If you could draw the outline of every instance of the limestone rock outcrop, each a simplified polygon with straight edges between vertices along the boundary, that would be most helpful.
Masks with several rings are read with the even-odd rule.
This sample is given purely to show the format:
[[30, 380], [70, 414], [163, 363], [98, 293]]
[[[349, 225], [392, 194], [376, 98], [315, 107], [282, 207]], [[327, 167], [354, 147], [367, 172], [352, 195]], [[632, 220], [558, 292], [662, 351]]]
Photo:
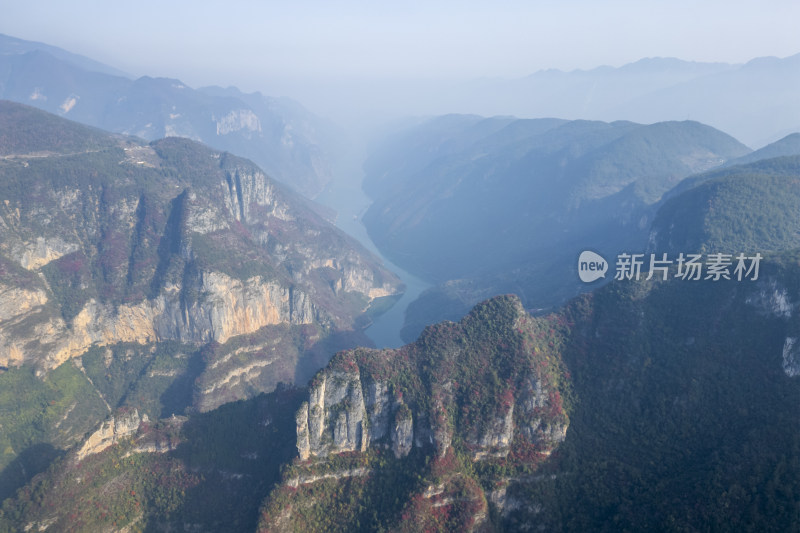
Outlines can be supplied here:
[[[373, 350], [362, 348], [339, 352], [309, 383], [308, 398], [295, 413], [297, 458], [286, 468], [282, 483], [265, 504], [259, 531], [289, 531], [307, 524], [308, 507], [316, 514], [351, 524], [354, 516], [340, 495], [359, 494], [366, 508], [395, 500], [395, 510], [383, 518], [393, 525], [387, 530], [412, 531], [436, 530], [461, 531], [488, 531], [498, 515], [503, 521], [522, 507], [516, 493], [529, 484], [549, 476], [536, 472], [565, 439], [570, 420], [561, 395], [569, 393], [569, 380], [556, 345], [564, 340], [566, 324], [555, 318], [530, 318], [516, 296], [500, 296], [479, 304], [458, 323], [447, 322], [428, 327], [416, 342], [397, 349]], [[386, 487], [391, 496], [386, 500], [369, 492], [375, 487]]]
[[[379, 351], [362, 349], [337, 354], [328, 367], [317, 374], [310, 384], [309, 398], [296, 413], [297, 449], [301, 460], [320, 459], [343, 452], [365, 452], [369, 446], [382, 446], [391, 449], [397, 459], [407, 456], [414, 446], [434, 448], [437, 457], [445, 457], [456, 434], [460, 435], [472, 452], [474, 460], [506, 456], [519, 438], [546, 456], [565, 439], [569, 420], [561, 409], [561, 401], [556, 387], [534, 371], [528, 371], [508, 380], [517, 384], [504, 390], [500, 398], [489, 397], [482, 401], [497, 407], [492, 410], [481, 407], [485, 414], [453, 420], [453, 414], [474, 402], [474, 395], [489, 384], [481, 384], [482, 377], [474, 376], [457, 392], [453, 377], [439, 370], [454, 368], [469, 349], [475, 325], [471, 316], [465, 320], [464, 337], [446, 349], [426, 350], [427, 345], [439, 346], [437, 334], [447, 339], [445, 332], [431, 332], [412, 345], [396, 350]], [[513, 298], [503, 303], [513, 316], [503, 318], [521, 328], [526, 319], [518, 300]], [[433, 376], [416, 381], [404, 372], [416, 372], [419, 367], [434, 367]], [[396, 384], [411, 381], [416, 383], [422, 390], [409, 390]], [[538, 359], [538, 355], [521, 353], [514, 357]], [[409, 395], [420, 400], [414, 403], [404, 400]], [[475, 369], [462, 369], [468, 376]], [[422, 403], [430, 405], [426, 410], [419, 407]]]
[[[316, 213], [308, 201], [279, 184], [250, 162], [183, 139], [168, 138], [145, 145], [137, 140], [95, 132], [102, 147], [70, 154], [70, 164], [63, 173], [57, 147], [31, 145], [35, 159], [18, 152], [4, 159], [0, 174], [7, 189], [0, 208], [0, 367], [32, 364], [44, 373], [96, 345], [174, 341], [197, 345], [219, 343], [272, 326], [318, 325], [328, 333], [358, 330], [364, 323], [358, 320], [374, 299], [401, 293], [401, 282], [357, 244]], [[220, 135], [242, 130], [259, 132], [259, 119], [246, 110], [235, 110], [217, 120]], [[10, 113], [15, 120], [40, 121], [33, 110], [18, 109], [9, 103], [0, 113]], [[69, 122], [53, 119], [66, 133], [78, 136]]]
[[86, 439], [76, 454], [77, 460], [80, 461], [90, 455], [101, 452], [125, 438], [130, 437], [136, 433], [139, 428], [141, 423], [147, 421], [147, 416], [140, 417], [138, 410], [134, 409], [126, 413], [119, 413], [115, 416], [112, 416], [102, 423], [100, 427]]

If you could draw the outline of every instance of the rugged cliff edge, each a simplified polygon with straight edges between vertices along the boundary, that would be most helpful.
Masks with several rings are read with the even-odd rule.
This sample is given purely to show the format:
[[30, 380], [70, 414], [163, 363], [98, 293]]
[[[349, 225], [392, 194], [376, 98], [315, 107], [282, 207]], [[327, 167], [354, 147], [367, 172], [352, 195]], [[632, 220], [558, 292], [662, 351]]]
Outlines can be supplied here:
[[[403, 289], [398, 279], [357, 243], [319, 216], [309, 201], [278, 184], [250, 162], [185, 139], [169, 138], [150, 143], [82, 126], [28, 107], [0, 100], [0, 375], [8, 389], [32, 367], [44, 387], [52, 386], [66, 394], [62, 405], [38, 409], [32, 400], [30, 417], [51, 411], [51, 421], [43, 424], [42, 433], [56, 432], [54, 424], [88, 399], [83, 388], [93, 389], [110, 410], [126, 405], [156, 418], [191, 407], [203, 410], [273, 389], [278, 382], [305, 382], [335, 351], [370, 342], [362, 333], [375, 300], [397, 296]], [[0, 437], [5, 450], [0, 467], [37, 441], [29, 429], [21, 428]], [[84, 419], [58, 442], [72, 442], [99, 421]], [[59, 367], [81, 387], [45, 380]]]
[[[285, 473], [285, 490], [274, 493], [262, 520], [262, 530], [290, 530], [307, 526], [310, 512], [334, 513], [330, 496], [322, 495], [311, 504], [301, 494], [318, 494], [322, 483], [347, 483], [349, 490], [362, 493], [374, 480], [398, 469], [417, 469], [418, 481], [406, 479], [390, 493], [408, 505], [402, 510], [394, 500], [389, 505], [404, 518], [397, 528], [424, 528], [434, 523], [451, 529], [466, 530], [485, 528], [491, 497], [480, 484], [490, 479], [501, 487], [518, 481], [523, 472], [531, 472], [564, 441], [569, 421], [563, 402], [570, 390], [556, 350], [568, 329], [565, 321], [530, 318], [515, 296], [501, 296], [479, 305], [459, 323], [445, 323], [429, 327], [417, 342], [396, 350], [354, 350], [337, 354], [328, 366], [312, 379], [308, 398], [296, 413], [298, 461]], [[437, 518], [437, 508], [445, 514]]]
[[86, 351], [89, 346], [128, 342], [141, 343], [175, 340], [187, 343], [225, 343], [229, 338], [278, 324], [317, 324], [333, 330], [355, 329], [355, 320], [375, 298], [397, 294], [399, 283], [359, 246], [314, 214], [301, 198], [281, 188], [250, 162], [175, 138], [144, 145], [127, 138], [106, 136], [15, 104], [3, 103], [1, 110], [4, 129], [23, 122], [64, 129], [64, 137], [76, 137], [88, 130], [101, 139], [63, 151], [57, 141], [45, 146], [32, 131], [28, 146], [0, 145], [4, 195], [0, 211], [2, 277], [0, 281], [0, 365], [36, 364], [46, 371]]

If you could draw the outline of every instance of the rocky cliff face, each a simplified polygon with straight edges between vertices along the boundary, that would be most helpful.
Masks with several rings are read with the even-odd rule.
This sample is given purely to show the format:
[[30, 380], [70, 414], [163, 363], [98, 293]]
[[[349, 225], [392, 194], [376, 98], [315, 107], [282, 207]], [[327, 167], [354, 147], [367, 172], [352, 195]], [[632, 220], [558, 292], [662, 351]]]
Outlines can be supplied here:
[[[286, 509], [279, 490], [271, 501], [281, 512], [263, 522], [263, 530], [291, 530], [300, 518], [291, 512], [291, 505], [307, 506], [303, 493], [318, 483], [345, 483], [361, 487], [365, 477], [382, 478], [387, 468], [409, 469], [425, 476], [432, 483], [405, 489], [409, 524], [404, 527], [425, 529], [428, 520], [442, 508], [452, 519], [446, 527], [462, 530], [479, 530], [486, 525], [488, 506], [479, 482], [464, 470], [468, 462], [470, 469], [520, 468], [533, 469], [565, 439], [569, 421], [561, 396], [569, 387], [554, 347], [561, 340], [563, 325], [528, 317], [517, 298], [505, 296], [482, 303], [458, 324], [446, 323], [428, 328], [417, 342], [396, 350], [358, 349], [340, 353], [310, 382], [308, 398], [295, 414], [298, 459], [287, 474], [286, 486], [297, 491]], [[513, 476], [499, 477], [497, 483], [511, 484]], [[324, 509], [326, 503], [315, 504]]]
[[[790, 324], [794, 324], [793, 318], [797, 307], [797, 296], [792, 295], [784, 280], [779, 281], [774, 273], [764, 277], [749, 290], [744, 302], [756, 309], [760, 314], [784, 321]], [[781, 355], [783, 372], [789, 377], [800, 376], [800, 348], [797, 344], [797, 336], [798, 331], [796, 327], [789, 327], [784, 341]]]
[[76, 458], [79, 461], [90, 455], [98, 453], [117, 443], [122, 439], [129, 437], [135, 434], [139, 428], [140, 424], [148, 421], [147, 416], [141, 417], [136, 409], [127, 413], [118, 414], [115, 418], [114, 415], [102, 423], [100, 427], [85, 440], [82, 445], [77, 451]]
[[[49, 312], [45, 291], [8, 290], [6, 307], [15, 306], [8, 319], [14, 320], [0, 335], [0, 353], [5, 352], [5, 359], [0, 355], [0, 365], [6, 366], [35, 361], [45, 368], [55, 368], [69, 359], [80, 355], [93, 345], [108, 345], [125, 342], [144, 344], [169, 340], [200, 344], [211, 342], [225, 343], [231, 337], [254, 332], [268, 325], [284, 324], [310, 324], [315, 318], [311, 300], [303, 293], [257, 277], [241, 281], [217, 272], [210, 272], [201, 276], [199, 287], [199, 300], [185, 306], [181, 300], [181, 286], [166, 287], [158, 297], [132, 305], [115, 306], [90, 299], [70, 322]], [[17, 334], [17, 326], [36, 322], [36, 326], [29, 329], [30, 335]]]
[[[122, 407], [156, 418], [193, 409], [205, 412], [226, 403], [273, 390], [280, 383], [305, 382], [335, 351], [370, 342], [363, 334], [364, 315], [375, 299], [400, 294], [401, 282], [364, 249], [317, 214], [310, 202], [273, 180], [251, 162], [184, 139], [173, 138], [147, 143], [77, 125], [25, 106], [0, 101], [0, 379], [7, 369], [10, 374], [3, 387], [32, 374], [40, 382], [28, 385], [21, 398], [26, 415], [43, 419], [35, 433], [0, 414], [3, 449], [12, 450], [0, 458], [3, 469], [28, 447], [42, 444], [65, 449], [110, 412]], [[107, 445], [119, 433], [113, 420], [84, 446], [83, 455]], [[219, 127], [234, 136], [233, 127], [256, 127], [247, 113], [221, 119]], [[53, 403], [40, 399], [43, 389], [63, 400]], [[78, 413], [86, 402], [97, 408], [90, 413]]]
[[[358, 368], [353, 371], [324, 370], [314, 378], [307, 400], [296, 414], [298, 454], [302, 460], [325, 458], [332, 454], [358, 451], [364, 453], [369, 445], [390, 447], [398, 459], [407, 456], [415, 442], [417, 447], [432, 446], [443, 456], [451, 444], [453, 429], [445, 425], [428, 427], [423, 415], [415, 428], [413, 411], [403, 402], [403, 395], [395, 396], [396, 389], [386, 381], [377, 381], [370, 377], [362, 377]], [[463, 438], [475, 460], [507, 456], [515, 436], [519, 436], [529, 443], [540, 446], [541, 453], [548, 454], [565, 438], [568, 425], [565, 419], [542, 414], [554, 408], [554, 401], [540, 378], [523, 379], [523, 389], [503, 407], [505, 411], [477, 422]], [[456, 409], [454, 405], [439, 404], [436, 409], [443, 413]], [[520, 406], [515, 420], [514, 412], [517, 399]], [[379, 357], [392, 357], [382, 353]]]
[[[109, 149], [30, 159], [23, 153], [8, 154], [0, 169], [5, 181], [4, 205], [0, 205], [0, 253], [3, 257], [5, 277], [0, 282], [0, 366], [35, 364], [43, 370], [51, 369], [97, 345], [175, 341], [192, 344], [225, 343], [233, 337], [255, 332], [267, 326], [318, 324], [331, 330], [355, 330], [354, 321], [373, 299], [398, 293], [399, 283], [358, 246], [313, 213], [300, 198], [282, 188], [248, 162], [175, 138], [147, 146], [111, 138]], [[39, 116], [31, 111], [25, 119], [35, 121]], [[8, 103], [6, 112], [20, 112]]]
[[[514, 297], [498, 297], [475, 308], [462, 322], [433, 325], [414, 343], [397, 350], [360, 349], [341, 352], [303, 389], [292, 390], [293, 400], [262, 412], [251, 408], [267, 396], [190, 417], [182, 434], [187, 445], [166, 456], [178, 473], [183, 468], [206, 478], [204, 487], [189, 491], [181, 501], [187, 509], [199, 492], [202, 504], [218, 511], [165, 519], [164, 504], [174, 509], [174, 500], [142, 502], [147, 523], [216, 531], [223, 517], [254, 515], [255, 504], [243, 500], [259, 486], [274, 486], [258, 514], [260, 531], [526, 531], [618, 531], [668, 530], [676, 520], [684, 531], [701, 529], [710, 521], [728, 531], [732, 514], [738, 523], [776, 531], [792, 530], [798, 496], [797, 400], [800, 386], [796, 372], [798, 327], [795, 315], [800, 285], [796, 254], [789, 254], [782, 265], [766, 260], [758, 282], [619, 281], [575, 300], [554, 316], [528, 317]], [[85, 500], [58, 505], [58, 495], [86, 492], [94, 468], [121, 480], [147, 480], [148, 486], [178, 495], [186, 479], [142, 466], [163, 464], [155, 454], [119, 461], [130, 452], [171, 450], [179, 440], [166, 435], [144, 439], [140, 430], [135, 437], [79, 463], [78, 470], [62, 473], [74, 492], [68, 493], [45, 477], [38, 487], [20, 491], [21, 524], [59, 517], [62, 530]], [[207, 372], [217, 372], [215, 383], [231, 383], [250, 374], [227, 366], [241, 356], [269, 365], [282, 346], [248, 335], [236, 348], [205, 357]], [[236, 509], [216, 510], [220, 485], [238, 496]], [[116, 486], [107, 477], [90, 485], [97, 501], [108, 501], [106, 486]], [[213, 467], [197, 468], [196, 460], [205, 456]], [[742, 508], [722, 505], [735, 495]], [[105, 515], [93, 523], [111, 523]], [[127, 509], [140, 508], [127, 498]]]
[[[625, 523], [628, 530], [667, 529], [676, 518], [684, 529], [702, 528], [709, 520], [726, 530], [734, 513], [737, 523], [785, 529], [796, 521], [793, 504], [797, 495], [797, 404], [800, 370], [800, 332], [796, 318], [800, 289], [796, 251], [763, 259], [757, 280], [702, 281], [668, 280], [619, 281], [573, 301], [555, 316], [529, 318], [519, 311], [516, 298], [496, 298], [476, 307], [461, 323], [430, 326], [416, 342], [399, 350], [342, 352], [311, 382], [309, 397], [296, 416], [298, 458], [286, 470], [286, 483], [272, 494], [263, 509], [261, 531], [315, 530], [314, 515], [351, 525], [371, 519], [362, 507], [378, 515], [369, 526], [394, 531], [457, 531], [525, 530], [532, 524], [542, 531], [610, 531]], [[769, 492], [762, 501], [740, 499], [741, 509], [720, 509], [713, 505], [696, 515], [697, 501], [721, 502], [740, 489]]]

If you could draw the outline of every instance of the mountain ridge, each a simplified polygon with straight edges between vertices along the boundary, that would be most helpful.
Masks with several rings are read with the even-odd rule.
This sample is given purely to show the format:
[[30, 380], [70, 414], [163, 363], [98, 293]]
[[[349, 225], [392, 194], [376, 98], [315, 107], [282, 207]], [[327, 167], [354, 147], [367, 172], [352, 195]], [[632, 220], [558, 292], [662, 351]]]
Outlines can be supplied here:
[[609, 256], [626, 249], [646, 246], [649, 226], [660, 199], [684, 178], [750, 152], [748, 148], [723, 132], [693, 121], [674, 121], [645, 125], [625, 121], [607, 122], [583, 120], [489, 118], [449, 115], [418, 125], [392, 137], [388, 147], [378, 147], [365, 165], [364, 190], [375, 200], [362, 218], [372, 239], [388, 258], [405, 269], [440, 284], [409, 306], [403, 340], [412, 341], [426, 323], [458, 319], [473, 305], [495, 293], [519, 293], [528, 308], [549, 308], [588, 288], [576, 281], [572, 273], [576, 256], [590, 246]]
[[20, 39], [4, 34], [0, 34], [0, 49], [5, 50], [4, 54], [16, 54], [39, 50], [47, 53], [55, 57], [66, 61], [76, 66], [85, 70], [94, 71], [121, 77], [131, 78], [132, 76], [115, 68], [82, 55], [72, 53], [61, 48], [39, 42]]
[[[49, 112], [110, 131], [138, 136], [151, 141], [167, 136], [183, 136], [249, 157], [278, 179], [313, 198], [331, 179], [336, 163], [333, 159], [341, 134], [335, 126], [318, 118], [298, 104], [259, 95], [246, 95], [237, 90], [221, 95], [212, 90], [196, 90], [175, 79], [144, 76], [136, 79], [109, 73], [85, 62], [74, 60], [68, 52], [15, 39], [0, 40], [0, 98], [36, 106]], [[26, 45], [11, 46], [20, 42]]]

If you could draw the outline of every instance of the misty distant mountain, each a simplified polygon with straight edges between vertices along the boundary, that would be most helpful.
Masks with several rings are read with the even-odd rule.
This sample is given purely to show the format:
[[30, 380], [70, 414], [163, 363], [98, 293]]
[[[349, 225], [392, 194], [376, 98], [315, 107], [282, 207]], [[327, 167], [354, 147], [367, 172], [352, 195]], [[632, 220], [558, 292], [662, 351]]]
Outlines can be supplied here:
[[606, 113], [618, 118], [648, 122], [675, 118], [688, 118], [706, 123], [729, 133], [750, 146], [758, 147], [800, 130], [800, 100], [797, 96], [800, 91], [800, 54], [785, 58], [768, 57], [755, 59], [737, 68], [698, 78], [670, 87], [622, 104]]
[[23, 40], [6, 35], [0, 33], [0, 55], [21, 55], [29, 52], [40, 51], [44, 52], [62, 61], [84, 70], [103, 73], [114, 76], [131, 77], [129, 74], [117, 69], [81, 55], [75, 54], [54, 46], [43, 43]]
[[247, 95], [234, 88], [209, 88], [194, 90], [176, 79], [144, 77], [134, 80], [114, 73], [113, 69], [57, 48], [3, 36], [0, 40], [0, 98], [28, 104], [73, 120], [108, 130], [153, 140], [169, 136], [187, 137], [252, 159], [271, 175], [309, 196], [315, 196], [331, 178], [333, 156], [338, 149], [339, 135], [335, 127], [313, 115], [299, 104], [286, 98], [270, 98], [257, 93]]
[[[662, 202], [663, 203], [695, 187], [704, 182], [736, 171], [729, 168], [743, 166], [747, 168], [759, 169], [762, 163], [772, 159], [789, 158], [800, 155], [800, 133], [795, 133], [787, 136], [758, 150], [753, 151], [742, 156], [728, 160], [720, 166], [720, 169], [692, 176], [684, 180], [664, 195]], [[755, 174], [763, 174], [760, 170]], [[750, 165], [757, 162], [757, 165]]]
[[476, 100], [483, 100], [487, 108], [491, 106], [506, 106], [499, 109], [491, 109], [489, 113], [508, 113], [520, 116], [556, 116], [566, 118], [596, 118], [599, 111], [613, 108], [619, 105], [659, 90], [702, 77], [736, 69], [737, 66], [724, 63], [703, 63], [683, 61], [675, 58], [645, 58], [618, 68], [603, 66], [587, 70], [562, 71], [557, 69], [546, 69], [516, 80], [490, 80], [475, 84], [468, 98]]
[[718, 166], [728, 160], [749, 153], [748, 149], [730, 136], [697, 122], [672, 122], [644, 125], [627, 122], [565, 121], [549, 119], [521, 120], [467, 116], [445, 116], [431, 121], [389, 141], [366, 162], [365, 190], [375, 201], [364, 217], [372, 239], [394, 260], [426, 278], [441, 281], [501, 266], [544, 246], [560, 245], [566, 240], [586, 240], [601, 227], [637, 226], [639, 218], [632, 216], [653, 203], [685, 177]]
[[592, 69], [566, 72], [558, 70], [544, 70], [517, 80], [485, 80], [469, 84], [456, 94], [448, 94], [449, 108], [484, 115], [506, 114], [521, 117], [556, 117], [568, 119], [627, 120], [644, 123], [674, 120], [695, 120], [725, 131], [751, 147], [759, 147], [800, 129], [800, 54], [785, 58], [759, 58], [742, 65], [690, 62], [672, 58], [648, 58], [616, 68], [605, 66]]
[[691, 175], [720, 166], [751, 151], [726, 133], [696, 122], [669, 122], [645, 125], [628, 122], [567, 121], [552, 119], [526, 120], [445, 115], [393, 136], [367, 160], [364, 190], [375, 200], [363, 218], [371, 237], [384, 254], [401, 267], [439, 284], [409, 307], [404, 340], [412, 339], [426, 323], [461, 317], [473, 304], [496, 293], [518, 293], [528, 308], [550, 307], [583, 289], [573, 270], [577, 256], [583, 249], [594, 249], [610, 257], [624, 249], [644, 249], [653, 213], [662, 195]]
[[793, 133], [781, 139], [741, 157], [728, 162], [726, 165], [732, 165], [748, 163], [771, 158], [779, 157], [800, 155], [800, 133]]

